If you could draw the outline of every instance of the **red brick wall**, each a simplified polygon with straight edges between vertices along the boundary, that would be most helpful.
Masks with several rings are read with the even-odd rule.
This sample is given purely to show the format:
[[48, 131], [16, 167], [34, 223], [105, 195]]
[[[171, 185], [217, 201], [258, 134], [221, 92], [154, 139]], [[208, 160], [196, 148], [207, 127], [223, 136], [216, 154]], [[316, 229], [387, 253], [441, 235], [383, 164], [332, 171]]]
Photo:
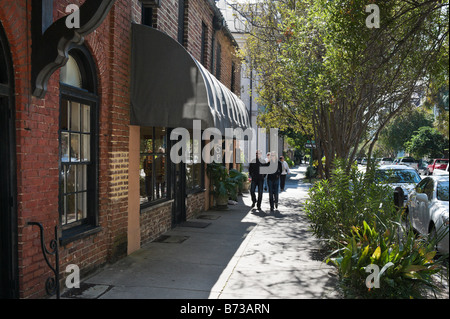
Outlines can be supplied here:
[[[5, 30], [11, 49], [15, 74], [17, 172], [19, 286], [21, 298], [36, 298], [45, 296], [44, 282], [51, 274], [43, 259], [40, 247], [39, 235], [37, 227], [26, 226], [27, 221], [38, 221], [44, 225], [47, 244], [53, 237], [54, 227], [59, 221], [58, 203], [59, 181], [58, 153], [59, 145], [58, 135], [59, 125], [59, 70], [53, 74], [48, 83], [48, 91], [44, 99], [33, 98], [30, 93], [31, 51], [31, 0], [27, 11], [25, 7], [26, 1], [2, 0], [0, 4], [0, 19]], [[136, 0], [130, 1], [118, 0], [106, 18], [96, 31], [86, 37], [85, 44], [94, 59], [97, 69], [99, 104], [99, 218], [100, 232], [60, 247], [60, 266], [62, 279], [64, 278], [66, 265], [73, 263], [79, 266], [82, 273], [86, 273], [109, 261], [125, 255], [127, 238], [128, 152], [130, 36], [131, 21], [140, 19], [140, 3]], [[54, 20], [66, 15], [65, 8], [68, 3], [81, 4], [85, 1], [60, 0], [54, 2]]]
[[187, 220], [194, 218], [196, 218], [198, 214], [199, 214], [205, 210], [205, 199], [206, 193], [202, 192], [199, 193], [189, 194], [186, 199], [186, 216]]
[[[231, 90], [231, 62], [236, 61], [236, 84], [233, 92], [238, 95], [240, 94], [240, 61], [236, 58], [234, 45], [230, 39], [226, 36], [224, 30], [215, 31], [212, 24], [214, 13], [210, 6], [206, 0], [186, 0], [185, 29], [185, 48], [199, 61], [201, 61], [201, 51], [202, 45], [201, 41], [202, 27], [202, 21], [207, 27], [206, 62], [204, 66], [213, 74], [215, 74], [216, 66], [211, 69], [213, 38], [213, 34], [215, 34], [215, 47], [219, 42], [222, 48], [221, 65], [221, 82]], [[178, 0], [161, 1], [161, 7], [157, 9], [154, 15], [154, 27], [164, 32], [176, 40], [178, 36]], [[214, 56], [216, 53], [216, 48], [214, 48]]]
[[172, 212], [172, 202], [167, 202], [148, 209], [141, 211], [140, 219], [141, 239], [141, 246], [155, 239], [165, 232], [171, 228]]

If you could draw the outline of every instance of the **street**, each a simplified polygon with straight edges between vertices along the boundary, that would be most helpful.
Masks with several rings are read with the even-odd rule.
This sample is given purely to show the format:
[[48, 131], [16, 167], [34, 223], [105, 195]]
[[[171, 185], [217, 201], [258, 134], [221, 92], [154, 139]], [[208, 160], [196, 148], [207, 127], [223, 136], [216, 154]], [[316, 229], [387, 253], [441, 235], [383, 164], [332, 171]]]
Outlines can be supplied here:
[[63, 298], [106, 299], [314, 299], [340, 298], [336, 291], [337, 277], [333, 275], [334, 268], [322, 262], [324, 256], [317, 241], [308, 230], [308, 223], [301, 209], [309, 186], [302, 181], [306, 167], [302, 166], [291, 170], [292, 174], [286, 180], [286, 191], [280, 193], [279, 208], [271, 213], [269, 208], [268, 193], [264, 191], [262, 211], [250, 210], [251, 200], [249, 192], [240, 197], [238, 205], [229, 205], [229, 209], [220, 211], [209, 210], [201, 214], [197, 219], [188, 221], [169, 231], [158, 239], [144, 246], [139, 250], [114, 264], [106, 266], [94, 275], [82, 282], [80, 289], [74, 289], [63, 294]]

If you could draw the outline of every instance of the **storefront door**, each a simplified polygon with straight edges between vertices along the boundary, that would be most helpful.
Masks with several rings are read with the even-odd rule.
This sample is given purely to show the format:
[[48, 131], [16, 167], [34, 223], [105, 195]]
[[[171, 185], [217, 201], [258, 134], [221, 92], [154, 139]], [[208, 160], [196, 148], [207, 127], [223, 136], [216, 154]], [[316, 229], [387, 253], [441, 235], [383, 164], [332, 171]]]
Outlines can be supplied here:
[[173, 169], [172, 172], [173, 181], [172, 184], [174, 202], [173, 204], [172, 223], [172, 227], [186, 220], [185, 195], [185, 164], [183, 163], [178, 164], [172, 164]]

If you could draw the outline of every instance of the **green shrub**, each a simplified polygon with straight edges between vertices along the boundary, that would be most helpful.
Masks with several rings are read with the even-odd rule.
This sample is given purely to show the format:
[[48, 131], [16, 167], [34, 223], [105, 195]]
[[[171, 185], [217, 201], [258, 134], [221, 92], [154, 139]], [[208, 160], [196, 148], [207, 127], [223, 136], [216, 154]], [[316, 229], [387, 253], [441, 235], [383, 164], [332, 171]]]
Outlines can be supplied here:
[[311, 166], [308, 166], [306, 170], [305, 177], [309, 179], [310, 178], [315, 178], [317, 176], [317, 172], [315, 168]]
[[[331, 180], [321, 180], [310, 189], [305, 208], [314, 234], [328, 244], [328, 249], [333, 252], [327, 260], [337, 267], [344, 294], [349, 298], [420, 298], [423, 294], [424, 288], [429, 287], [434, 288], [431, 275], [438, 272], [442, 269], [441, 259], [433, 260], [436, 254], [435, 245], [437, 238], [432, 240], [422, 237], [416, 237], [413, 231], [402, 226], [402, 211], [395, 208], [392, 187], [375, 183], [375, 167], [368, 167], [367, 173], [359, 172], [356, 165], [352, 166], [349, 172], [345, 172], [346, 162], [338, 160], [333, 163], [334, 167]], [[367, 265], [376, 265], [380, 271], [380, 288], [367, 289], [366, 280], [370, 274], [366, 270]]]
[[[327, 260], [337, 266], [343, 292], [347, 298], [420, 298], [424, 296], [427, 287], [438, 290], [433, 283], [432, 275], [442, 270], [440, 260], [434, 261], [436, 253], [434, 249], [434, 242], [429, 241], [425, 238], [416, 238], [413, 232], [402, 228], [400, 223], [389, 221], [383, 233], [377, 231], [375, 227], [371, 227], [363, 220], [363, 227], [352, 227], [351, 236], [346, 238], [349, 244], [331, 254], [338, 256]], [[368, 278], [372, 271], [365, 269], [370, 265], [376, 265], [379, 271], [379, 288], [373, 286], [374, 278]], [[368, 288], [366, 281], [373, 287]]]
[[388, 186], [375, 184], [373, 173], [364, 174], [359, 171], [356, 165], [351, 166], [350, 172], [345, 172], [346, 162], [341, 160], [337, 160], [333, 163], [335, 168], [332, 172], [332, 179], [318, 181], [309, 191], [309, 198], [306, 202], [305, 208], [307, 216], [311, 223], [311, 227], [314, 233], [319, 237], [329, 240], [330, 244], [338, 243], [350, 235], [352, 226], [361, 225], [364, 220], [371, 224], [376, 223], [387, 218], [392, 218], [395, 212], [393, 201], [393, 192]]

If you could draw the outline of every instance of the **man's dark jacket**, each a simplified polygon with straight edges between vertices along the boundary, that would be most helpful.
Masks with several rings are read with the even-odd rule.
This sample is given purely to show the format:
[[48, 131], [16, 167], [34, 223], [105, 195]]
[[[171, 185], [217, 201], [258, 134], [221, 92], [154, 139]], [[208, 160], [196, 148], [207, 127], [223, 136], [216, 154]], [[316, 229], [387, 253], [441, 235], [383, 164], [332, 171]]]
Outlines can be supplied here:
[[264, 174], [260, 174], [260, 167], [262, 166], [266, 166], [266, 164], [265, 163], [261, 163], [260, 159], [256, 158], [255, 162], [251, 162], [249, 166], [249, 174], [253, 182], [263, 181], [265, 176]]

